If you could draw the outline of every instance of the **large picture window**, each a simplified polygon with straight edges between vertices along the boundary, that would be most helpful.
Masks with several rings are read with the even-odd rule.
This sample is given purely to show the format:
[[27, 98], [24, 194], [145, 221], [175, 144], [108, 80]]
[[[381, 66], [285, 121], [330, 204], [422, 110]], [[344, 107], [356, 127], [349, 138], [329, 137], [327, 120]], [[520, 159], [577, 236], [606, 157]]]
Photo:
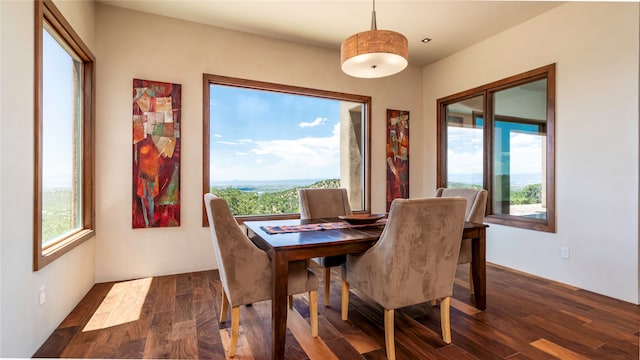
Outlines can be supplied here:
[[93, 236], [93, 143], [92, 139], [93, 123], [93, 70], [94, 57], [51, 1], [36, 1], [36, 63], [35, 166], [34, 270], [38, 270], [82, 242]]
[[[368, 210], [370, 202], [368, 164], [369, 115], [370, 97], [303, 88], [213, 75], [204, 75], [204, 119], [203, 190], [227, 199], [234, 215], [241, 221], [248, 217], [293, 218], [299, 215], [298, 189], [312, 187], [343, 187], [347, 189], [353, 212]], [[202, 221], [206, 224], [205, 214]]]
[[438, 187], [466, 187], [487, 189], [489, 193], [486, 221], [495, 223], [551, 232], [555, 232], [554, 154], [555, 82], [555, 64], [550, 65], [438, 100]]

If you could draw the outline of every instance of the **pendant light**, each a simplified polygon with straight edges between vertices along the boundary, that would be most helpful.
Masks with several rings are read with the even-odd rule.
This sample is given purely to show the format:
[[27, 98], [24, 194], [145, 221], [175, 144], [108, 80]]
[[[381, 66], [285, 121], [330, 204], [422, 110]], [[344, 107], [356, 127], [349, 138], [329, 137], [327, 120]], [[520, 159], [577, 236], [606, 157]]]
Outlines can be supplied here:
[[375, 6], [375, 0], [373, 0], [373, 7], [371, 25], [371, 30], [354, 34], [343, 41], [341, 45], [341, 69], [348, 75], [361, 78], [379, 78], [395, 74], [403, 70], [408, 64], [408, 42], [405, 36], [397, 32], [386, 30], [377, 30]]

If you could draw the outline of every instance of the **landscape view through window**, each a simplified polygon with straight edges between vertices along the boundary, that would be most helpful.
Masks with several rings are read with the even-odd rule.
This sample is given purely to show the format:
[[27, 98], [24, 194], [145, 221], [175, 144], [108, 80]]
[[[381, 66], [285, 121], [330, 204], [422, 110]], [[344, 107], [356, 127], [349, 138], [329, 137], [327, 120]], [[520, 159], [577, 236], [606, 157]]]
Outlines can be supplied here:
[[228, 200], [234, 215], [258, 215], [299, 213], [297, 189], [312, 187], [341, 187], [341, 101], [331, 99], [219, 85], [210, 85], [210, 160], [209, 175], [211, 192]]

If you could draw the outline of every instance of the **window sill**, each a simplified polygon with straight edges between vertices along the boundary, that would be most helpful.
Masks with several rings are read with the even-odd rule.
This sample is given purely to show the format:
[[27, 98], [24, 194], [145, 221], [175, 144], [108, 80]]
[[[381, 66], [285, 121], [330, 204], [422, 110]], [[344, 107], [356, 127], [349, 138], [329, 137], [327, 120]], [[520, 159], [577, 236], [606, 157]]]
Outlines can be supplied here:
[[548, 232], [555, 233], [555, 223], [547, 219], [539, 219], [519, 216], [519, 217], [499, 215], [487, 215], [485, 218], [485, 222], [495, 224], [514, 227], [530, 230]]
[[36, 255], [36, 259], [34, 259], [34, 271], [38, 271], [47, 265], [86, 241], [95, 236], [95, 230], [91, 229], [83, 229], [56, 243], [42, 250], [40, 255]]

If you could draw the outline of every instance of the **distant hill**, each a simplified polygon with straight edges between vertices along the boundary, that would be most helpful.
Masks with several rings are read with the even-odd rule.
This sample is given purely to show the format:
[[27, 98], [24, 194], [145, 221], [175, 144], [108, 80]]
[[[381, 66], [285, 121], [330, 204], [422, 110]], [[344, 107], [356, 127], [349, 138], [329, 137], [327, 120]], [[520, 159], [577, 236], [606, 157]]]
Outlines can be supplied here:
[[278, 214], [299, 213], [299, 207], [298, 190], [304, 188], [338, 188], [340, 185], [340, 179], [329, 179], [317, 181], [307, 186], [294, 186], [286, 189], [282, 189], [283, 185], [272, 182], [243, 184], [239, 182], [233, 185], [227, 185], [226, 187], [216, 186], [211, 187], [211, 192], [218, 196], [226, 199], [230, 206], [233, 214], [236, 216], [243, 215], [261, 215]]
[[[340, 180], [338, 179], [328, 179], [326, 180], [322, 180], [314, 183], [306, 187], [300, 187], [303, 188], [339, 188], [340, 186]], [[300, 188], [296, 188], [296, 193], [297, 191]]]

